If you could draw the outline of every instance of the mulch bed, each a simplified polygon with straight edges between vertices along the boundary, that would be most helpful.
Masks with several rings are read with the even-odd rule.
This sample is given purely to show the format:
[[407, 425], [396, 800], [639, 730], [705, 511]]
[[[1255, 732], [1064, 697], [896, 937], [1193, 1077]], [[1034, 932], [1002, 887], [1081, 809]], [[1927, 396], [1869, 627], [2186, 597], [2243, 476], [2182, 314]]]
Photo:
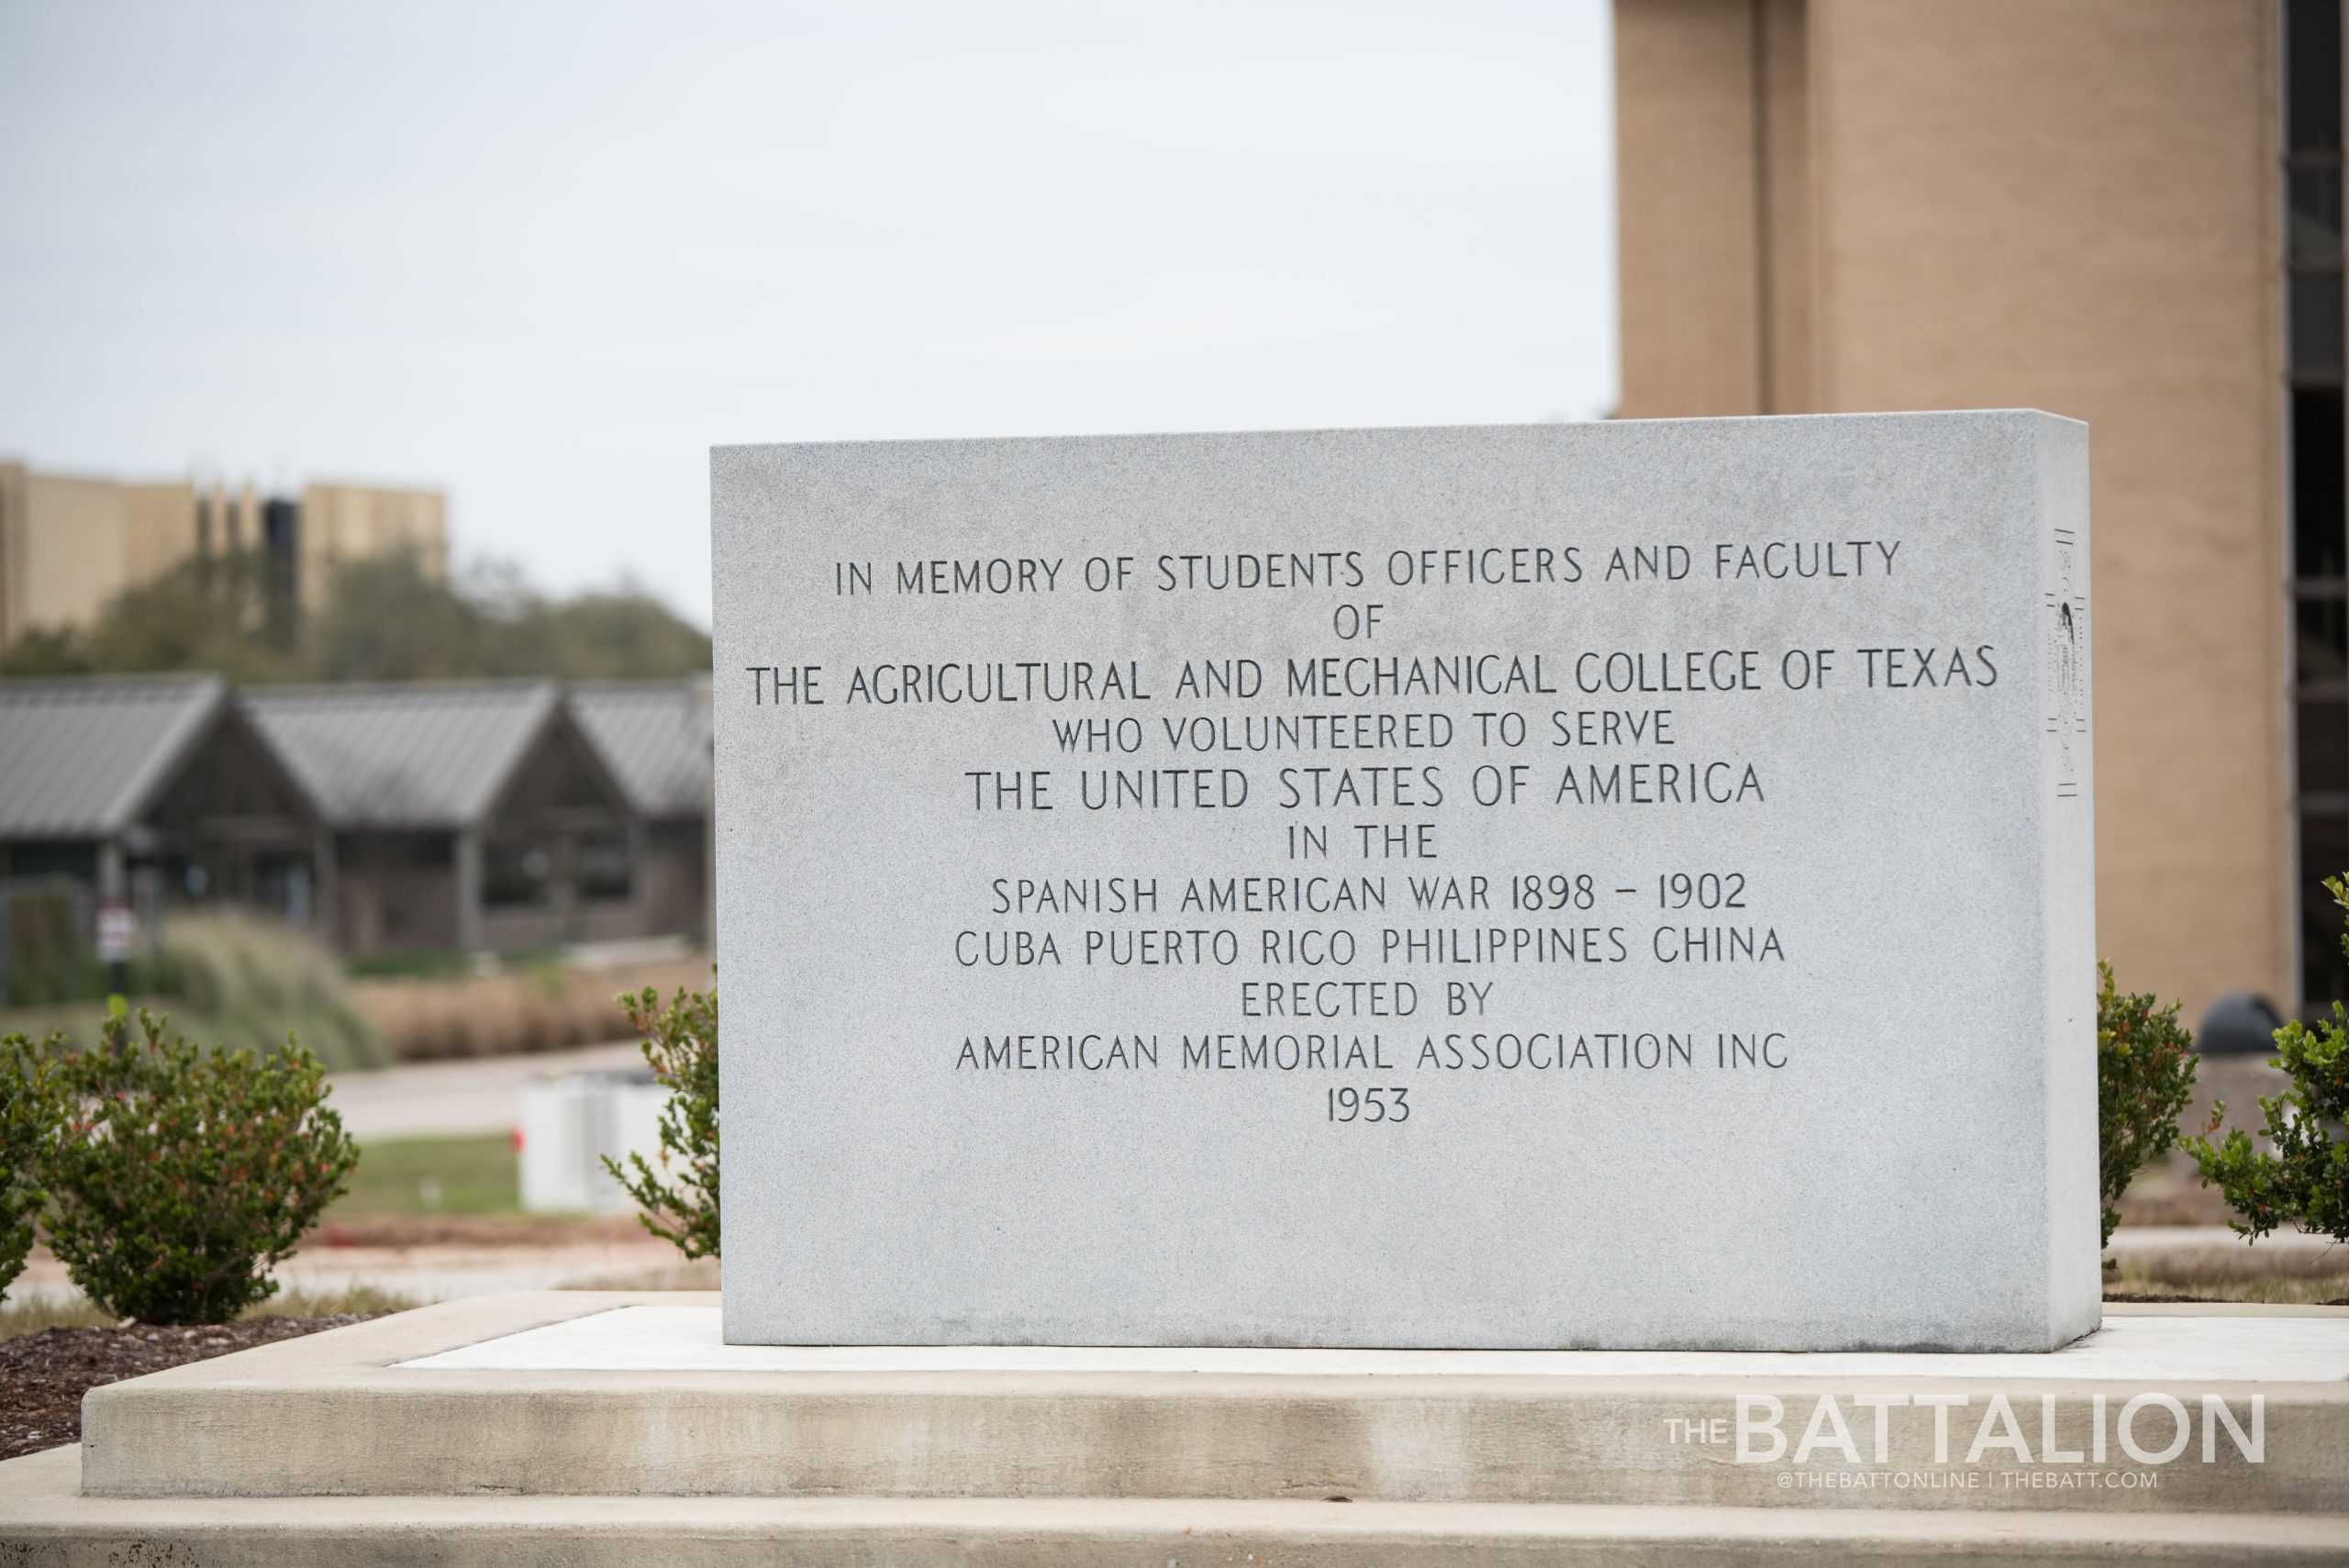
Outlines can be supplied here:
[[519, 1246], [608, 1243], [646, 1240], [648, 1234], [632, 1213], [591, 1217], [520, 1214], [492, 1216], [421, 1215], [377, 1215], [326, 1219], [304, 1241], [305, 1248], [400, 1248], [436, 1245]]
[[[2224, 1307], [2230, 1303], [2205, 1296], [2168, 1294], [2121, 1293], [2108, 1291], [2102, 1298], [2109, 1303], [2148, 1304], [2193, 1304]], [[2312, 1304], [2329, 1307], [2349, 1307], [2349, 1297], [2326, 1300]]]
[[363, 1321], [373, 1314], [300, 1318], [253, 1318], [218, 1326], [52, 1329], [0, 1341], [0, 1461], [80, 1440], [82, 1396], [90, 1388], [252, 1347]]

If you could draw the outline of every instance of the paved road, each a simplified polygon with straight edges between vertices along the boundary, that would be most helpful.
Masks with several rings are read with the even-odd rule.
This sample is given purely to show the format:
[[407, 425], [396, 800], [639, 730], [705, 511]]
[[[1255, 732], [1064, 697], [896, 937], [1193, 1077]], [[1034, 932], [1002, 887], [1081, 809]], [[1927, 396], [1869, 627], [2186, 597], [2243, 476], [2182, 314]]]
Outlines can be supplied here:
[[373, 1071], [333, 1073], [331, 1104], [340, 1114], [347, 1129], [360, 1140], [502, 1132], [514, 1129], [519, 1118], [519, 1088], [533, 1078], [565, 1072], [628, 1067], [641, 1064], [640, 1050], [633, 1041], [563, 1051], [413, 1064]]

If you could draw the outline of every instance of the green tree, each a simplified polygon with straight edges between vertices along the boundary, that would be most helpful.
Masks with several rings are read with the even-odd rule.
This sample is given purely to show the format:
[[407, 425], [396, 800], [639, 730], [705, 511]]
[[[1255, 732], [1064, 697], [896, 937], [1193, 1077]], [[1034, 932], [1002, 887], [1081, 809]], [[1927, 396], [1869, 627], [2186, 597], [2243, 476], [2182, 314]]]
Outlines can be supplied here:
[[[2232, 1129], [2223, 1140], [2212, 1141], [2226, 1114], [2223, 1101], [2214, 1106], [2204, 1134], [2185, 1140], [2206, 1184], [2217, 1184], [2234, 1213], [2232, 1229], [2254, 1240], [2287, 1224], [2349, 1241], [2349, 1139], [2341, 1135], [2349, 1116], [2349, 1011], [2335, 1001], [2329, 1016], [2310, 1026], [2295, 1018], [2274, 1034], [2279, 1053], [2270, 1062], [2288, 1074], [2289, 1084], [2280, 1095], [2261, 1097], [2266, 1151], [2242, 1128]], [[2336, 903], [2349, 910], [2349, 885], [2339, 876], [2323, 883]]]
[[301, 640], [305, 675], [321, 681], [399, 681], [491, 676], [532, 673], [507, 668], [500, 657], [495, 630], [483, 606], [458, 588], [429, 574], [413, 553], [400, 552], [344, 564], [335, 575], [321, 607], [306, 622]]
[[616, 591], [585, 593], [546, 606], [553, 664], [569, 679], [675, 678], [709, 671], [711, 650], [709, 636], [685, 622], [640, 587], [625, 586]]
[[17, 677], [44, 677], [80, 675], [95, 673], [95, 667], [83, 639], [72, 628], [36, 628], [23, 634], [0, 652], [0, 674]]
[[0, 674], [17, 676], [207, 670], [247, 684], [297, 680], [331, 682], [523, 677], [571, 679], [671, 678], [708, 670], [710, 638], [634, 585], [554, 600], [540, 595], [512, 565], [488, 562], [454, 584], [434, 574], [412, 553], [399, 552], [347, 562], [336, 572], [316, 610], [296, 618], [284, 582], [272, 583], [267, 562], [259, 556], [190, 562], [112, 600], [87, 631], [53, 630], [32, 633], [0, 653]]
[[2153, 994], [2118, 994], [2110, 964], [2099, 962], [2098, 1051], [2102, 1245], [2109, 1244], [2119, 1221], [2117, 1204], [2139, 1167], [2168, 1151], [2179, 1140], [2178, 1117], [2191, 1097], [2198, 1070], [2190, 1035], [2178, 1022], [2180, 1004], [2161, 1005]]
[[113, 598], [87, 630], [52, 632], [15, 644], [0, 659], [0, 673], [15, 675], [214, 671], [241, 681], [280, 680], [296, 673], [283, 641], [273, 635], [260, 563], [250, 556], [190, 562]]

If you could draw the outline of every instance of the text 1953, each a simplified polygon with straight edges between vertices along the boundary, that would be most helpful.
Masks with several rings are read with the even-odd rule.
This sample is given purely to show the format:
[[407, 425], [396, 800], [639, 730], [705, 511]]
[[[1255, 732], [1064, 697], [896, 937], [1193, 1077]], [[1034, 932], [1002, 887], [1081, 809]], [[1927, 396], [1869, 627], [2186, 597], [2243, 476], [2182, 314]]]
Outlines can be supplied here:
[[1410, 1113], [1406, 1088], [1399, 1086], [1363, 1089], [1349, 1086], [1330, 1088], [1326, 1093], [1326, 1117], [1332, 1123], [1398, 1123], [1408, 1120]]

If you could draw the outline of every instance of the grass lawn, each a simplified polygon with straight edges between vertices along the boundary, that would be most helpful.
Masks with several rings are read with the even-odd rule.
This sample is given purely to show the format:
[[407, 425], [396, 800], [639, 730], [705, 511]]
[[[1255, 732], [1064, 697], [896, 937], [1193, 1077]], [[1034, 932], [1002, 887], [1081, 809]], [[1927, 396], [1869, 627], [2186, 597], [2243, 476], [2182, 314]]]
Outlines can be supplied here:
[[328, 1211], [327, 1219], [364, 1215], [406, 1215], [493, 1216], [519, 1213], [518, 1155], [508, 1133], [384, 1140], [362, 1142], [349, 1192]]

